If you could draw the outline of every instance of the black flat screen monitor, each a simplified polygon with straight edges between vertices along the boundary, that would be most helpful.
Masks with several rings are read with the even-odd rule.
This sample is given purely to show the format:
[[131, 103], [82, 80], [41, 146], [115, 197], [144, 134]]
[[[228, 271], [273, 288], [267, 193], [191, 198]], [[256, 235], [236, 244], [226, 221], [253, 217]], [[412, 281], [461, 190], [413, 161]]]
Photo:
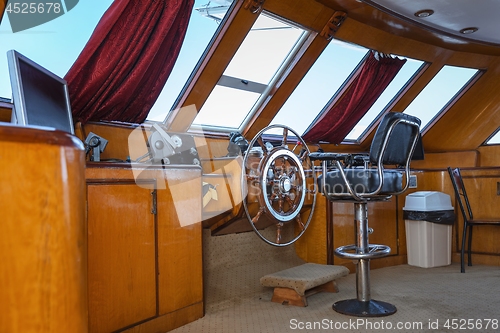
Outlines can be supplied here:
[[53, 73], [14, 50], [7, 51], [8, 64], [12, 89], [12, 96], [14, 108], [12, 115], [12, 122], [23, 126], [27, 126], [31, 125], [49, 127], [64, 131], [69, 133], [74, 134], [74, 129], [67, 85], [66, 81]]

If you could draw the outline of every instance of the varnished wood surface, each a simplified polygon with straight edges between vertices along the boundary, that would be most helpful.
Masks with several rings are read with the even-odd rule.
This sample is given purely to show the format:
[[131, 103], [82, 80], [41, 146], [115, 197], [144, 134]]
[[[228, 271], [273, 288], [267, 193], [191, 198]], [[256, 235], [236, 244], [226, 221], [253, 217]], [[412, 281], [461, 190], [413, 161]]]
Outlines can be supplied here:
[[[461, 169], [462, 176], [467, 193], [474, 215], [474, 219], [500, 219], [500, 195], [497, 190], [500, 188], [500, 169], [487, 169], [483, 170]], [[481, 254], [489, 254], [500, 255], [500, 244], [497, 240], [500, 235], [500, 228], [497, 226], [484, 226], [474, 226], [472, 241], [472, 248], [474, 253]], [[457, 230], [460, 242], [463, 229], [463, 218], [459, 210], [457, 201], [453, 203], [456, 208], [457, 218]]]
[[0, 332], [17, 333], [69, 332], [88, 333], [87, 314], [87, 233], [85, 221], [85, 200], [84, 155], [83, 146], [66, 133], [8, 126], [0, 126], [0, 198], [0, 207], [2, 226], [0, 237], [0, 300]]
[[416, 160], [411, 163], [412, 168], [419, 169], [445, 169], [449, 166], [460, 167], [474, 167], [478, 166], [479, 161], [482, 156], [476, 151], [465, 151], [463, 152], [433, 153], [429, 153], [425, 154], [424, 160]]
[[[12, 110], [13, 110], [12, 105], [13, 104], [2, 102], [0, 100], [0, 122], [4, 122], [9, 123], [11, 122]], [[1, 3], [0, 6], [1, 8]]]
[[89, 183], [87, 187], [88, 235], [88, 256], [89, 324], [90, 332], [112, 332], [154, 317], [157, 313], [156, 280], [156, 233], [155, 217], [151, 212], [153, 200], [150, 189], [144, 189], [132, 183], [95, 184]]
[[[158, 190], [158, 252], [159, 278], [159, 315], [170, 313], [194, 304], [203, 302], [202, 240], [202, 231], [201, 170], [197, 168], [187, 168], [183, 170], [165, 170], [164, 174], [169, 186], [163, 190]], [[200, 318], [204, 312], [198, 312]]]
[[7, 2], [7, 0], [0, 0], [0, 16], [1, 18], [4, 12], [5, 7]]
[[165, 332], [203, 316], [203, 286], [201, 220], [201, 168], [191, 166], [145, 167], [135, 163], [88, 163], [86, 172], [88, 196], [89, 238], [89, 307], [90, 333], [122, 331], [150, 333], [160, 331]]
[[204, 311], [204, 307], [202, 301], [184, 308], [178, 309], [177, 311], [163, 315], [130, 328], [123, 331], [125, 333], [136, 333], [167, 332], [179, 327], [187, 324], [195, 320], [199, 319]]
[[[494, 54], [499, 55], [497, 46], [479, 42], [469, 39], [465, 36], [461, 38], [453, 35], [439, 32], [419, 25], [400, 16], [391, 15], [386, 11], [382, 11], [363, 2], [346, 0], [315, 0], [327, 6], [339, 10], [344, 10], [349, 13], [349, 17], [355, 20], [363, 22], [375, 28], [388, 33], [410, 39], [417, 40], [425, 44], [434, 45], [454, 50], [475, 53]], [[367, 3], [374, 1], [366, 1]]]

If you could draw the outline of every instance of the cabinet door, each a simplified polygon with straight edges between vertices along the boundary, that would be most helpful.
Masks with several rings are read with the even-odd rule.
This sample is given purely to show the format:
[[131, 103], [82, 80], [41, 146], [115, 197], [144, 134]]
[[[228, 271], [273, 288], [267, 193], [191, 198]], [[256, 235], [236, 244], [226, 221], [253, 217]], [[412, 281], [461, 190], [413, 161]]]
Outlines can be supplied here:
[[155, 192], [138, 186], [134, 183], [110, 183], [106, 184], [90, 183], [87, 187], [88, 209], [88, 277], [89, 307], [89, 324], [91, 333], [115, 331], [148, 319], [157, 315], [157, 294], [156, 235], [155, 216], [152, 211]]

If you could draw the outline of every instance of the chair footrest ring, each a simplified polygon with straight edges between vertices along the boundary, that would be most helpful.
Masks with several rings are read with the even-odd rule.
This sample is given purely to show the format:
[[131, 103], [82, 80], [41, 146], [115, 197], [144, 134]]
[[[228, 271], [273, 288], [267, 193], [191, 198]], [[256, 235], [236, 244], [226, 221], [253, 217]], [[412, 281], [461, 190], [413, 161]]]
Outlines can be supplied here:
[[[367, 259], [372, 259], [377, 258], [384, 257], [390, 254], [391, 248], [385, 245], [369, 244], [369, 251], [366, 253], [359, 253], [359, 248], [355, 245], [350, 245], [338, 247], [335, 251], [335, 255], [341, 258], [354, 260]], [[351, 253], [347, 251], [355, 251], [355, 253]]]

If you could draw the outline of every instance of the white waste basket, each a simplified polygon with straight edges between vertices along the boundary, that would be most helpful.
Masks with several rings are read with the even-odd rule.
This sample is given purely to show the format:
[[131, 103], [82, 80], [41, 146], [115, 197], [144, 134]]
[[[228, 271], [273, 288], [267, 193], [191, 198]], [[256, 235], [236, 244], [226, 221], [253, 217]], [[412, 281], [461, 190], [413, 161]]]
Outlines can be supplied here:
[[404, 209], [404, 217], [405, 221], [408, 264], [414, 266], [426, 268], [451, 265], [451, 252], [452, 226], [455, 220], [454, 210], [451, 204], [450, 196], [444, 193], [433, 191], [422, 191], [409, 194], [406, 198]]

